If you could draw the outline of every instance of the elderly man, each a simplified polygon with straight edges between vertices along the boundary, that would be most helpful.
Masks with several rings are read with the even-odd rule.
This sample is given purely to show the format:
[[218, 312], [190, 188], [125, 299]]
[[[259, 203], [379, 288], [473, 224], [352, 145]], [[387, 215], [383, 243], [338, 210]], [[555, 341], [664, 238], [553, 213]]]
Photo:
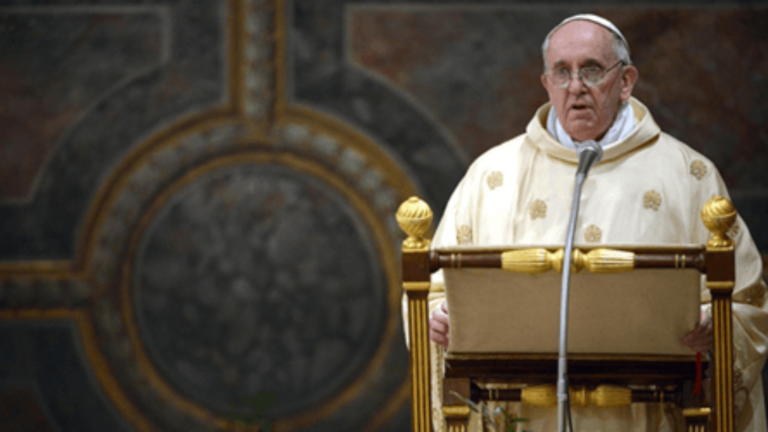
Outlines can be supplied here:
[[[628, 44], [618, 29], [606, 19], [592, 15], [577, 15], [562, 22], [550, 32], [543, 45], [545, 69], [541, 79], [550, 101], [538, 110], [524, 134], [493, 148], [476, 160], [453, 194], [434, 238], [435, 246], [463, 244], [551, 244], [564, 242], [571, 203], [571, 193], [577, 159], [575, 148], [581, 141], [594, 140], [605, 149], [603, 161], [593, 168], [584, 187], [575, 241], [588, 244], [704, 244], [709, 236], [698, 215], [705, 202], [714, 195], [729, 195], [712, 162], [692, 149], [662, 132], [645, 106], [630, 96], [639, 73], [630, 60]], [[760, 374], [768, 347], [768, 315], [760, 256], [741, 218], [731, 232], [736, 244], [737, 269], [734, 296], [734, 342], [736, 419], [738, 431], [766, 431], [766, 423]], [[582, 408], [573, 410], [574, 428], [585, 431], [683, 431], [682, 415], [670, 406], [640, 404], [625, 408]], [[433, 371], [438, 371], [442, 348], [449, 347], [448, 311], [440, 293], [441, 276], [438, 272], [433, 279], [430, 330], [433, 347]], [[680, 342], [698, 353], [712, 349], [711, 319], [708, 313], [709, 293], [702, 289], [702, 322]], [[556, 410], [508, 405], [511, 414], [528, 418], [525, 430], [546, 431], [556, 430]], [[444, 430], [439, 416], [435, 416], [437, 430]], [[472, 428], [479, 431], [480, 420], [475, 418]], [[439, 397], [433, 393], [433, 400], [439, 405]]]

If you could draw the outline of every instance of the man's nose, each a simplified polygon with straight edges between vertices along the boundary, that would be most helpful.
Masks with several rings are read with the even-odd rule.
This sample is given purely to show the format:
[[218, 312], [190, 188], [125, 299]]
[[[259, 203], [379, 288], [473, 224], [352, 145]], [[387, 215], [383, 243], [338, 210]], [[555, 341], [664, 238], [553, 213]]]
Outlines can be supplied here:
[[586, 90], [586, 86], [582, 80], [580, 75], [577, 73], [570, 73], [570, 79], [568, 85], [568, 91], [574, 94], [579, 94]]

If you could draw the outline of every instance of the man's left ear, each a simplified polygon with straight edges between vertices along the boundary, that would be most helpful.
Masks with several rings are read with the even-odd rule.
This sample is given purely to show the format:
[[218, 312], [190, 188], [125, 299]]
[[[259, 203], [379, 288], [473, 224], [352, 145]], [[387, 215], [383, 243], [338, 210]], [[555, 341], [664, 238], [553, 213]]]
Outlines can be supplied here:
[[630, 65], [625, 67], [622, 72], [622, 80], [621, 101], [628, 101], [632, 93], [633, 88], [639, 77], [639, 72], [635, 67]]

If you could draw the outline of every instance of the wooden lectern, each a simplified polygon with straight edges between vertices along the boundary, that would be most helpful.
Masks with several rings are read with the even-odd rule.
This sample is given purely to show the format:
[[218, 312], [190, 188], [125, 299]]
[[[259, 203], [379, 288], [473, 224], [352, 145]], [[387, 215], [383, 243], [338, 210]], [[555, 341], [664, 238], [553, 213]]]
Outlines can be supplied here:
[[[706, 275], [706, 286], [711, 291], [714, 335], [711, 401], [692, 395], [696, 373], [695, 354], [684, 351], [676, 352], [669, 342], [659, 341], [660, 347], [650, 346], [648, 352], [598, 352], [602, 349], [586, 340], [570, 342], [568, 363], [571, 405], [577, 406], [591, 405], [609, 407], [637, 403], [673, 402], [682, 408], [688, 432], [732, 432], [734, 428], [731, 294], [734, 288], [734, 244], [726, 235], [736, 218], [736, 212], [730, 201], [719, 196], [711, 199], [702, 210], [701, 217], [712, 236], [706, 245], [578, 248], [572, 258], [573, 271], [585, 270], [584, 286], [595, 285], [598, 279], [616, 277], [622, 273], [638, 270], [633, 276], [655, 278], [677, 269], [683, 280], [693, 281], [696, 296], [689, 290], [678, 295], [678, 300], [692, 303], [678, 323], [687, 321], [692, 328], [691, 310], [698, 314], [698, 292], [700, 275]], [[407, 295], [412, 385], [412, 425], [415, 432], [432, 431], [428, 323], [429, 317], [428, 302], [431, 274], [439, 270], [471, 269], [464, 272], [454, 272], [464, 286], [471, 277], [483, 278], [482, 286], [488, 286], [509, 271], [526, 277], [550, 273], [549, 278], [556, 277], [563, 264], [563, 248], [549, 247], [472, 248], [432, 249], [425, 235], [432, 223], [432, 211], [423, 201], [413, 196], [401, 205], [396, 216], [401, 227], [408, 236], [402, 246], [403, 287]], [[496, 349], [493, 343], [475, 345], [471, 334], [464, 337], [458, 352], [454, 352], [454, 319], [452, 315], [452, 351], [445, 355], [445, 372], [443, 382], [443, 411], [448, 432], [466, 432], [470, 408], [455, 394], [472, 401], [516, 401], [539, 406], [556, 406], [557, 349], [550, 351], [532, 342], [529, 352]], [[516, 384], [507, 389], [484, 389], [476, 385], [476, 381]], [[512, 286], [502, 280], [497, 286]]]

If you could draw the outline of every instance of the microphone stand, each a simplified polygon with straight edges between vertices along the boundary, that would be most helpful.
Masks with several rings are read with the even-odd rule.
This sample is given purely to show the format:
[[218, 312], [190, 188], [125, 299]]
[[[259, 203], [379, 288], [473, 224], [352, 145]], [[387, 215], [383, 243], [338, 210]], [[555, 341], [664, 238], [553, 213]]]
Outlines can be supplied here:
[[561, 284], [561, 307], [557, 387], [558, 407], [558, 432], [565, 432], [569, 407], [569, 393], [567, 375], [567, 341], [568, 319], [568, 304], [573, 243], [583, 183], [592, 165], [597, 163], [602, 159], [603, 153], [602, 147], [594, 141], [586, 141], [576, 145], [579, 156], [579, 164], [576, 174], [572, 205], [565, 245], [563, 269]]

